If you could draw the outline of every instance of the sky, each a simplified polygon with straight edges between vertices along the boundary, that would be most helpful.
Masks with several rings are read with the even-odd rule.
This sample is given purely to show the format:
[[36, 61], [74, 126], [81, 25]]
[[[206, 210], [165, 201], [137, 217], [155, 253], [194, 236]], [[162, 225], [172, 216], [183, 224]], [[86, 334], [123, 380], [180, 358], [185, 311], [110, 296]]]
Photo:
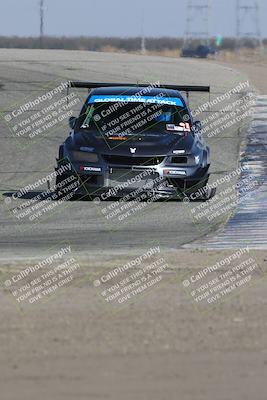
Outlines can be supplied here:
[[[52, 36], [114, 36], [127, 37], [140, 36], [142, 31], [142, 19], [144, 23], [144, 31], [146, 36], [155, 37], [165, 36], [180, 37], [184, 34], [186, 23], [186, 0], [77, 0], [73, 1], [67, 0], [45, 0], [45, 34]], [[13, 36], [39, 36], [39, 0], [0, 0], [0, 35]], [[212, 35], [235, 36], [236, 0], [212, 0], [213, 5], [211, 22], [210, 26]], [[267, 0], [259, 0], [261, 10], [260, 23], [263, 37], [267, 37], [267, 26], [265, 22], [267, 14]], [[247, 18], [244, 24], [249, 32], [252, 26]], [[250, 0], [243, 0], [246, 4]], [[205, 0], [197, 0], [200, 2]]]

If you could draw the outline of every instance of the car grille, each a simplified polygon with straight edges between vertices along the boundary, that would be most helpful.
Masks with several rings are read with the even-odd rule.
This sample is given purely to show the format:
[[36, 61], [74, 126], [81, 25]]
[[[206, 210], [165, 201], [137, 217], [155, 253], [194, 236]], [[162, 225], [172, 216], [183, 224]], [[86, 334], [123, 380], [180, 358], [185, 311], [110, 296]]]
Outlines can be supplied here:
[[109, 164], [118, 165], [126, 165], [133, 166], [131, 165], [138, 166], [147, 165], [149, 166], [154, 165], [158, 165], [163, 162], [163, 161], [165, 157], [133, 157], [127, 156], [107, 155], [102, 155], [103, 159]]
[[121, 187], [125, 190], [131, 190], [139, 188], [146, 189], [152, 189], [157, 183], [157, 178], [160, 176], [156, 173], [147, 171], [147, 173], [141, 172], [135, 172], [128, 169], [113, 169], [111, 174], [110, 172], [109, 175], [108, 187]]

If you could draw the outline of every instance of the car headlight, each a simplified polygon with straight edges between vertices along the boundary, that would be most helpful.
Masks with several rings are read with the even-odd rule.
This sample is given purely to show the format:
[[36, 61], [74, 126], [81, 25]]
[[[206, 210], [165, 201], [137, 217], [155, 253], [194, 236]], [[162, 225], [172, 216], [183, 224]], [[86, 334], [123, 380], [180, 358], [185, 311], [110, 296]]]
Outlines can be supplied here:
[[200, 162], [200, 155], [196, 156], [195, 157], [195, 162], [197, 166]]
[[95, 153], [91, 153], [80, 151], [74, 151], [71, 153], [73, 161], [78, 161], [85, 162], [94, 163], [98, 162], [98, 155]]

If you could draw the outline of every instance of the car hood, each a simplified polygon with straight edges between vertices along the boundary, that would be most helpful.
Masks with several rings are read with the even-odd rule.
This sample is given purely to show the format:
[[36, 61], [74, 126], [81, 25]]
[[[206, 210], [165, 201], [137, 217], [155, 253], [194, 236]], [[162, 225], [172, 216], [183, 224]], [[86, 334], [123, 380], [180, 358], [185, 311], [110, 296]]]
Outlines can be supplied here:
[[157, 134], [150, 133], [131, 136], [127, 136], [127, 140], [116, 140], [107, 138], [98, 133], [78, 132], [73, 135], [73, 146], [77, 149], [81, 147], [87, 147], [94, 148], [97, 153], [104, 154], [112, 154], [123, 155], [132, 153], [131, 149], [135, 149], [133, 154], [146, 156], [166, 155], [170, 153], [174, 150], [185, 150], [186, 153], [190, 153], [194, 143], [194, 136], [191, 134], [187, 134], [183, 136], [169, 133]]

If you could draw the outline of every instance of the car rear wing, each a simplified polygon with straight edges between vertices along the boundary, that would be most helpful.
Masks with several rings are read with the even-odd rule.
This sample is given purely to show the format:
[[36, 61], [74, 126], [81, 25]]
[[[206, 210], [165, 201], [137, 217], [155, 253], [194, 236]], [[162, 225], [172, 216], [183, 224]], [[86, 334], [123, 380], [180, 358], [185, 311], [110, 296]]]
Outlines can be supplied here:
[[169, 84], [155, 85], [153, 86], [149, 83], [145, 84], [141, 84], [137, 83], [136, 84], [130, 83], [103, 83], [95, 82], [75, 81], [70, 81], [68, 87], [69, 88], [75, 88], [79, 89], [86, 88], [90, 91], [92, 89], [104, 87], [142, 87], [146, 88], [151, 87], [162, 89], [170, 89], [180, 91], [186, 93], [187, 100], [189, 103], [189, 96], [190, 92], [205, 92], [210, 94], [210, 86], [182, 85], [175, 85]]
[[[86, 88], [91, 89], [103, 87], [142, 87], [147, 88], [145, 87], [153, 86], [150, 83], [144, 84], [135, 83], [137, 84], [127, 83], [106, 83], [86, 82], [78, 81], [76, 82], [74, 81], [69, 83], [69, 87], [78, 88]], [[162, 88], [175, 90], [187, 92], [210, 92], [210, 86], [200, 86], [192, 85], [194, 86], [182, 85], [175, 85], [165, 84], [163, 85], [157, 85], [156, 88]]]

